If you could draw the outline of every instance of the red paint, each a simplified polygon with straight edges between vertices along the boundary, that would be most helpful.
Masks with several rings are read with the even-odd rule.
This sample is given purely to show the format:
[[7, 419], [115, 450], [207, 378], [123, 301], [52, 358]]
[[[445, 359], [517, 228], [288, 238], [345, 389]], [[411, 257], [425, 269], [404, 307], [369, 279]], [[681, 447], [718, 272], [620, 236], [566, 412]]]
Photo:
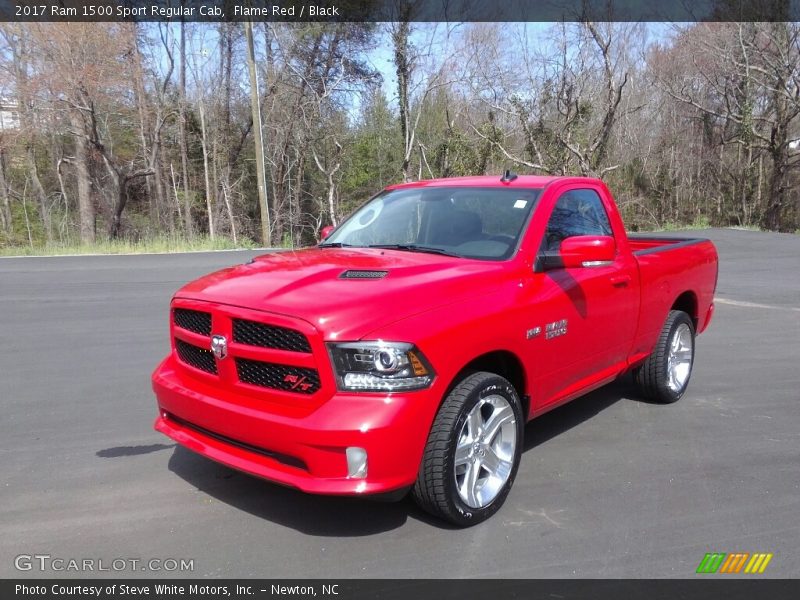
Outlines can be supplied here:
[[560, 248], [560, 254], [564, 268], [581, 268], [586, 263], [613, 261], [616, 254], [616, 246], [613, 236], [573, 236], [562, 241]]
[[[416, 478], [426, 438], [443, 396], [465, 366], [484, 353], [503, 351], [519, 363], [525, 375], [521, 395], [529, 397], [529, 419], [615, 379], [650, 353], [669, 310], [679, 301], [690, 308], [699, 333], [705, 329], [712, 316], [717, 269], [717, 253], [711, 241], [629, 240], [612, 198], [603, 183], [595, 179], [522, 176], [506, 184], [491, 176], [416, 182], [406, 186], [483, 186], [543, 189], [517, 252], [507, 261], [485, 261], [403, 251], [360, 248], [314, 248], [263, 255], [250, 264], [225, 269], [192, 282], [177, 292], [172, 305], [212, 313], [212, 333], [232, 338], [232, 318], [247, 319], [298, 331], [307, 338], [311, 353], [269, 349], [230, 342], [226, 359], [215, 360], [218, 376], [188, 366], [177, 358], [175, 347], [152, 375], [160, 412], [154, 427], [188, 448], [241, 470], [309, 492], [329, 494], [380, 493], [411, 485]], [[437, 374], [430, 388], [407, 393], [339, 392], [325, 342], [380, 340], [414, 343]], [[598, 191], [611, 222], [613, 237], [568, 238], [561, 245], [567, 267], [533, 272], [546, 224], [559, 195], [577, 187]], [[304, 375], [282, 375], [282, 391], [239, 382], [234, 361], [237, 357], [317, 370], [320, 386], [312, 393]], [[365, 447], [369, 457], [367, 479], [347, 479], [345, 447]], [[348, 268], [390, 272], [385, 278], [370, 280], [340, 280], [339, 275]], [[172, 337], [208, 349], [209, 337], [172, 326]], [[546, 340], [545, 325], [567, 319], [567, 334]], [[609, 260], [609, 264], [587, 268], [575, 266], [586, 260]], [[526, 331], [541, 326], [541, 333], [528, 339]], [[262, 448], [280, 457], [252, 451]]]

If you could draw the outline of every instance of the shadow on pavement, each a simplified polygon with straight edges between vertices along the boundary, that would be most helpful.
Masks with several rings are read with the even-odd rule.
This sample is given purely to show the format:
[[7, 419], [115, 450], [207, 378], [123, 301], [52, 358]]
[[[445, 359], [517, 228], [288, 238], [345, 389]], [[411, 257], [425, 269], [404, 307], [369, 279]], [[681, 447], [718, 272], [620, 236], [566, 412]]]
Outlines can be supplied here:
[[[196, 454], [178, 445], [169, 460], [169, 469], [197, 489], [230, 506], [259, 517], [313, 536], [359, 537], [372, 535], [401, 527], [409, 517], [441, 529], [455, 529], [451, 525], [430, 516], [418, 509], [409, 496], [398, 502], [382, 502], [361, 498], [310, 495], [244, 474]], [[631, 385], [627, 379], [622, 379], [540, 417], [526, 426], [525, 453], [585, 421], [622, 399], [633, 397]]]
[[228, 505], [256, 516], [310, 535], [319, 536], [353, 537], [373, 535], [394, 529], [405, 523], [412, 507], [408, 499], [395, 503], [382, 503], [361, 498], [315, 496], [253, 477], [207, 459], [188, 450], [181, 446], [177, 446], [169, 461], [169, 469], [199, 490]]
[[122, 446], [109, 448], [98, 451], [95, 455], [101, 458], [114, 458], [128, 456], [133, 456], [146, 454], [172, 448], [177, 444], [151, 444], [149, 445], [127, 446]]
[[567, 403], [533, 420], [526, 425], [523, 453], [527, 452], [568, 430], [581, 424], [621, 400], [650, 403], [638, 396], [630, 375], [625, 375], [618, 380], [601, 388]]

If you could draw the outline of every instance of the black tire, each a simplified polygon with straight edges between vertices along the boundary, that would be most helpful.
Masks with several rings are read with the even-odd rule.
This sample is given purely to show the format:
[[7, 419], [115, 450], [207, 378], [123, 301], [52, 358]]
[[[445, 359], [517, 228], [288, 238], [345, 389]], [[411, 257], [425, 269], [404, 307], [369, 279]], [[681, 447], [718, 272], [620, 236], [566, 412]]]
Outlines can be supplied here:
[[[668, 315], [652, 353], [644, 362], [633, 371], [634, 380], [641, 394], [646, 398], [659, 403], [672, 403], [678, 401], [684, 394], [688, 386], [691, 376], [695, 353], [695, 330], [692, 320], [685, 312], [672, 310]], [[684, 326], [688, 327], [691, 343], [691, 356], [688, 366], [688, 374], [682, 384], [676, 389], [674, 383], [670, 386], [670, 349], [678, 331], [685, 331]]]
[[[462, 379], [444, 400], [435, 419], [427, 441], [417, 480], [412, 490], [412, 495], [419, 506], [428, 513], [461, 527], [471, 526], [486, 520], [499, 510], [511, 489], [519, 465], [523, 443], [524, 421], [520, 400], [514, 387], [503, 377], [489, 372], [476, 372]], [[470, 412], [480, 403], [485, 407], [492, 400], [503, 406], [503, 411], [509, 415], [501, 399], [507, 402], [513, 412], [513, 422], [508, 419], [503, 435], [515, 431], [515, 442], [510, 472], [507, 479], [491, 501], [480, 507], [469, 506], [460, 496], [456, 479], [456, 448]], [[490, 405], [489, 417], [496, 409]], [[479, 466], [478, 472], [490, 474]], [[504, 460], [507, 469], [509, 460]]]

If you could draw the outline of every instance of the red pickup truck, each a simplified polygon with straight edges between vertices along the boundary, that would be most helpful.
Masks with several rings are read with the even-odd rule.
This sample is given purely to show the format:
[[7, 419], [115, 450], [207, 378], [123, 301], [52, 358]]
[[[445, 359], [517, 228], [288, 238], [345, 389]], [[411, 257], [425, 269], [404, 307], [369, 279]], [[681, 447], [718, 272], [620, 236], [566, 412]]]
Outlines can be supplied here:
[[191, 282], [176, 293], [171, 304], [171, 351], [151, 377], [159, 408], [155, 428], [188, 448], [233, 468], [314, 494], [403, 496], [408, 490], [426, 511], [464, 527], [495, 514], [509, 493], [520, 462], [525, 422], [632, 371], [642, 395], [662, 403], [678, 401], [687, 388], [694, 360], [695, 338], [711, 322], [717, 275], [717, 252], [708, 240], [627, 236], [610, 192], [600, 180], [589, 178], [518, 176], [508, 172], [504, 176], [432, 180], [392, 186], [372, 198], [313, 248], [270, 253]]

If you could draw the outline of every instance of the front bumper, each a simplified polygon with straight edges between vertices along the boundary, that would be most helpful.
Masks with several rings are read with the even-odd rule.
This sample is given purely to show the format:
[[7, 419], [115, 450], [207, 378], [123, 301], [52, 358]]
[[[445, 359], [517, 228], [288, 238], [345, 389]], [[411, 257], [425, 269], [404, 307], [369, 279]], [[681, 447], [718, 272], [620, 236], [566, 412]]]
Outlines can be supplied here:
[[[238, 470], [310, 493], [340, 495], [382, 494], [408, 487], [415, 481], [429, 430], [438, 404], [429, 389], [401, 394], [357, 394], [337, 392], [328, 400], [307, 410], [299, 406], [294, 410], [283, 402], [274, 404], [266, 400], [249, 398], [213, 386], [185, 374], [171, 354], [157, 368], [151, 377], [160, 412], [153, 427], [189, 449]], [[346, 447], [363, 447], [368, 455], [367, 476], [363, 478], [348, 478]], [[298, 406], [306, 400], [299, 396]]]

